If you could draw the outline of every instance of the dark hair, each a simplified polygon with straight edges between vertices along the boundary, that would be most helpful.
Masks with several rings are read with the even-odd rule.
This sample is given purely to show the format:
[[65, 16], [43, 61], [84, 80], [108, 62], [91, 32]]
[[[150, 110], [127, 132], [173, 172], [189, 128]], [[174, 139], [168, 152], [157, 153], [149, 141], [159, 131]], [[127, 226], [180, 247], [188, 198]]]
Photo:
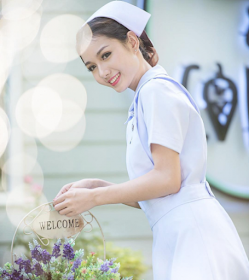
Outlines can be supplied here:
[[[116, 21], [110, 18], [102, 17], [96, 17], [90, 21], [82, 28], [78, 31], [77, 36], [77, 51], [80, 56], [81, 52], [81, 47], [82, 41], [83, 43], [85, 39], [84, 32], [84, 27], [88, 25], [92, 32], [92, 38], [95, 38], [99, 36], [105, 36], [109, 38], [117, 39], [127, 48], [126, 44], [128, 39], [127, 34], [129, 30], [124, 26]], [[145, 60], [149, 63], [152, 57], [155, 52], [155, 50], [144, 29], [140, 37], [137, 36], [139, 43], [139, 48]]]

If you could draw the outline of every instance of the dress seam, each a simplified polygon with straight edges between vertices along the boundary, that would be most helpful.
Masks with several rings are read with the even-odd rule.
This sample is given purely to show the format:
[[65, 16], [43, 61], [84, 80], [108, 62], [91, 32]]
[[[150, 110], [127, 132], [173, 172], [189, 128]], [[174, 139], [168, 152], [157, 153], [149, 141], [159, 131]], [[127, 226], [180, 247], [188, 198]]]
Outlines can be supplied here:
[[[152, 232], [153, 230], [153, 228], [163, 217], [176, 208], [188, 203], [194, 202], [199, 200], [206, 199], [210, 199], [214, 197], [202, 197], [204, 198], [199, 198], [185, 202], [172, 208], [162, 216], [155, 222], [151, 228]], [[155, 201], [154, 203], [156, 203]]]

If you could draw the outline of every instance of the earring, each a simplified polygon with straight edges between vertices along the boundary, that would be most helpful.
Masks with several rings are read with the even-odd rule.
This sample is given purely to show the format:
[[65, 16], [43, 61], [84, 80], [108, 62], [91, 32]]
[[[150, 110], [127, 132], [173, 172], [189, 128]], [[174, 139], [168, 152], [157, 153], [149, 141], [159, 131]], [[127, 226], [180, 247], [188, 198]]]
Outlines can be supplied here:
[[136, 49], [135, 52], [137, 51]]

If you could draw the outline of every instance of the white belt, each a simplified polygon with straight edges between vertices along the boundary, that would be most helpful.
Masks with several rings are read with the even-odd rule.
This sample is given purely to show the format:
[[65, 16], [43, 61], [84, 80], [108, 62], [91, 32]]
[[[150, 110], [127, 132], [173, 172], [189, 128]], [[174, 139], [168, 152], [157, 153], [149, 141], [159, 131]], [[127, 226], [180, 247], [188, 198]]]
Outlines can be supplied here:
[[197, 184], [185, 185], [181, 186], [181, 188], [179, 192], [175, 194], [171, 194], [164, 197], [158, 198], [151, 203], [145, 204], [143, 208], [149, 222], [151, 230], [155, 224], [165, 215], [174, 208], [186, 203], [191, 202], [202, 199], [211, 199], [215, 198], [213, 193], [208, 182], [204, 180], [204, 182]]

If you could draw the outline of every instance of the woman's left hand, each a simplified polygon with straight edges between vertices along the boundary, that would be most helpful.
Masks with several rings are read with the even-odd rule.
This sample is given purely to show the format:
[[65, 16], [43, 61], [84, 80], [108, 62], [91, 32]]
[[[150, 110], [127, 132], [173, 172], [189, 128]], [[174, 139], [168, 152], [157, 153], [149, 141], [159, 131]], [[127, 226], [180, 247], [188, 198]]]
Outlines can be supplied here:
[[59, 214], [64, 215], [68, 217], [71, 217], [82, 213], [96, 206], [93, 195], [94, 190], [90, 189], [82, 188], [71, 188], [71, 189], [54, 200], [53, 203], [55, 210], [59, 212]]

